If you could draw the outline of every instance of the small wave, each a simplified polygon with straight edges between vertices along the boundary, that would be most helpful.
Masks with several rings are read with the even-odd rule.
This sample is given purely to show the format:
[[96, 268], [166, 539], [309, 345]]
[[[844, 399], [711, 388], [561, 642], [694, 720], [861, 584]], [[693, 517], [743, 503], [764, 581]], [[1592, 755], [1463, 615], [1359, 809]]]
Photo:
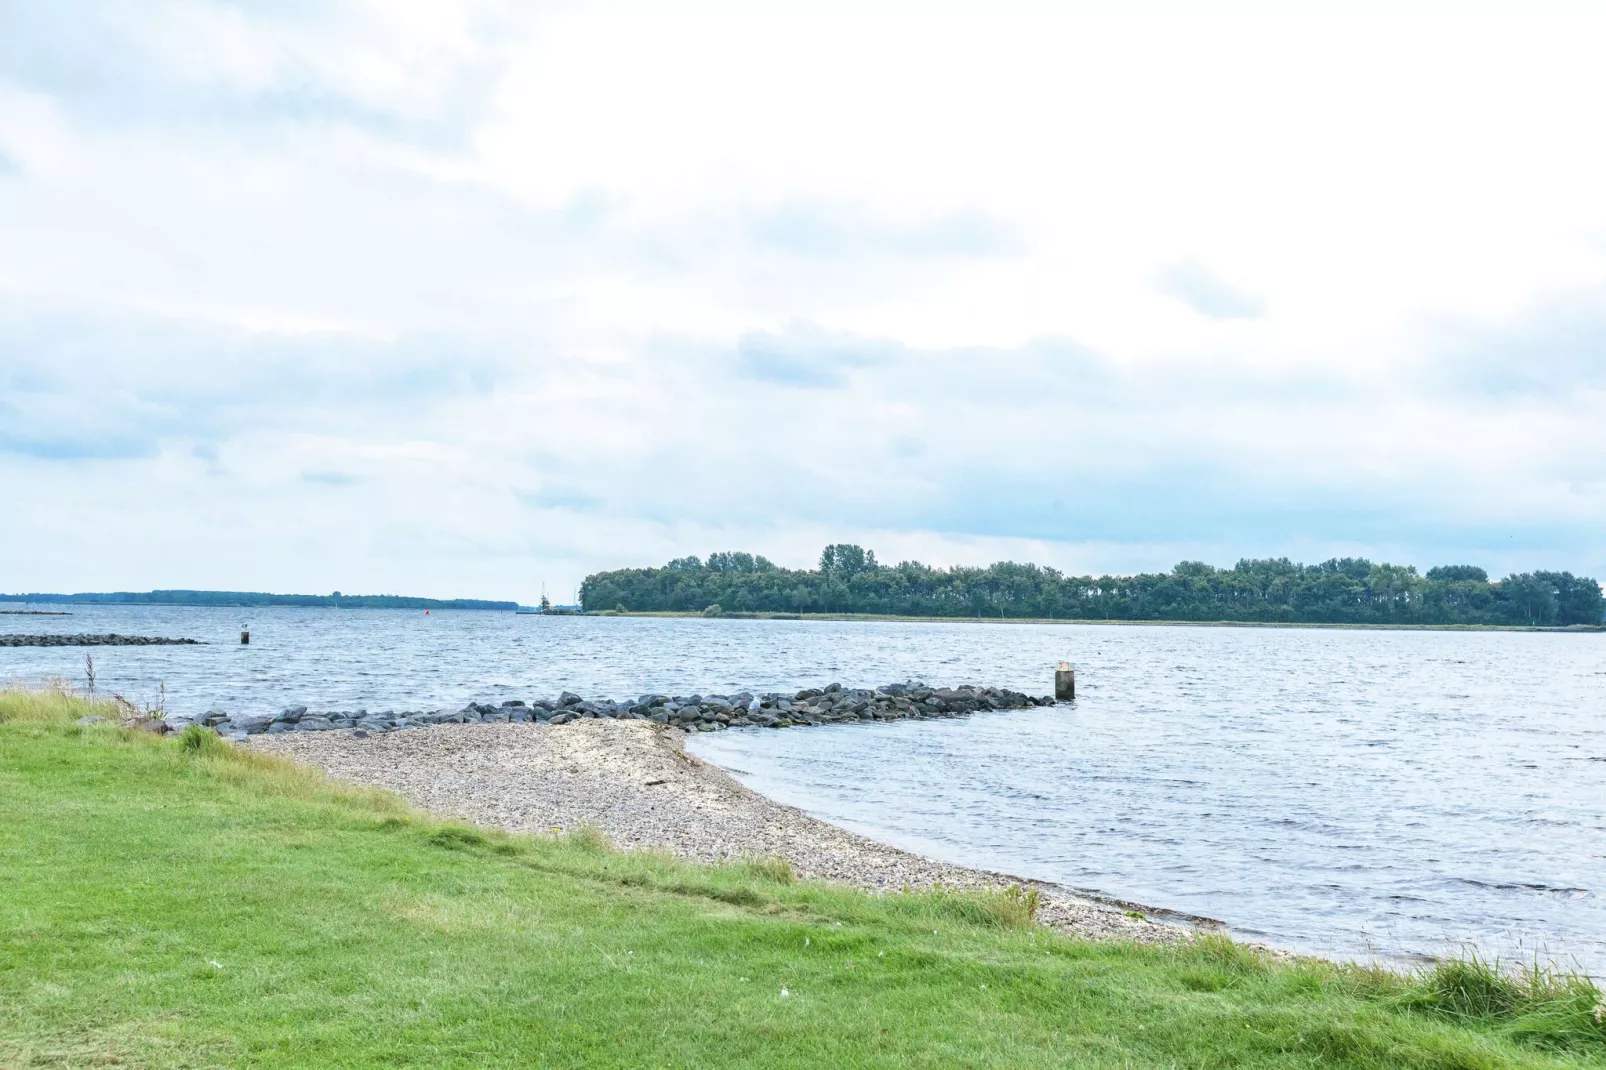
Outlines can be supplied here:
[[1549, 894], [1590, 895], [1589, 890], [1585, 888], [1562, 886], [1553, 886], [1543, 883], [1482, 881], [1472, 878], [1449, 878], [1453, 882], [1483, 888], [1498, 890], [1527, 891], [1543, 892]]

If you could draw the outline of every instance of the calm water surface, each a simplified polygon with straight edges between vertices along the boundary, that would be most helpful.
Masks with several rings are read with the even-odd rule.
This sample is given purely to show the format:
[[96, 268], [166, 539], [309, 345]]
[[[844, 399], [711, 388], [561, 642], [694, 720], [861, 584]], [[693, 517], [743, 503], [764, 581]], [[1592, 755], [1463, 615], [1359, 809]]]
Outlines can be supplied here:
[[[371, 610], [231, 610], [158, 607], [74, 607], [70, 617], [0, 616], [0, 631], [126, 632], [207, 639], [203, 647], [92, 648], [101, 687], [149, 703], [163, 684], [169, 709], [271, 710], [292, 703], [343, 709], [455, 708], [466, 701], [553, 695], [560, 687], [598, 696], [875, 684], [906, 679], [997, 684], [1044, 694], [1060, 658], [1076, 663], [1080, 696], [1075, 705], [977, 716], [962, 720], [700, 734], [690, 748], [766, 794], [885, 841], [953, 862], [1043, 879], [1226, 922], [1234, 932], [1290, 947], [1359, 958], [1443, 953], [1471, 942], [1490, 954], [1542, 956], [1606, 972], [1606, 635], [574, 618]], [[0, 677], [84, 676], [83, 648], [0, 649]], [[254, 641], [240, 648], [237, 630], [248, 622]]]

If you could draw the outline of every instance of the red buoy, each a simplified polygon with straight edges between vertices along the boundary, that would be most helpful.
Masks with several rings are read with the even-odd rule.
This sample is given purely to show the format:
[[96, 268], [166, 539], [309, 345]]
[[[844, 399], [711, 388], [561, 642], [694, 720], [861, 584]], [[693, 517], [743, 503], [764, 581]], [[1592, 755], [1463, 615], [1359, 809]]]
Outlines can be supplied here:
[[427, 609], [424, 611], [425, 615], [430, 615], [430, 610]]

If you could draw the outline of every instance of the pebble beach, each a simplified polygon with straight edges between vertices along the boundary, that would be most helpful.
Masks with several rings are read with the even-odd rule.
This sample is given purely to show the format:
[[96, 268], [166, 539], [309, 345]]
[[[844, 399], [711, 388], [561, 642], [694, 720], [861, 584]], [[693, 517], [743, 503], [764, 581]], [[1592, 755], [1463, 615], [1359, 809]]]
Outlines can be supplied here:
[[1061, 888], [929, 860], [834, 826], [753, 792], [719, 769], [684, 753], [685, 730], [646, 721], [594, 718], [563, 725], [504, 723], [434, 725], [377, 736], [342, 731], [251, 736], [248, 747], [319, 768], [338, 780], [390, 790], [431, 813], [516, 832], [547, 834], [592, 826], [621, 849], [657, 849], [706, 863], [752, 856], [785, 858], [800, 878], [826, 880], [874, 891], [896, 891], [905, 887], [1000, 888], [1023, 884], [1039, 889], [1041, 923], [1077, 936], [1156, 943], [1187, 939], [1190, 929], [1133, 916], [1121, 907], [1078, 896]]

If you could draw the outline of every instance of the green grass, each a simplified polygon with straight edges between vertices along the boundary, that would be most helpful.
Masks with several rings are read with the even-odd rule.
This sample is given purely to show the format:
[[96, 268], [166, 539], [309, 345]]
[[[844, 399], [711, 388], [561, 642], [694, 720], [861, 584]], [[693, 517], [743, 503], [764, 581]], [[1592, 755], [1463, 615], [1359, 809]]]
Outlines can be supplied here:
[[1399, 1067], [1606, 1066], [1606, 1027], [1595, 1017], [1601, 994], [1577, 978], [1505, 973], [1472, 959], [1417, 977], [1310, 962], [1277, 964], [1220, 938], [1173, 950], [1073, 941], [1031, 925], [1028, 896], [938, 892], [877, 897], [795, 879], [784, 863], [762, 860], [702, 868], [652, 854], [614, 852], [595, 832], [554, 839], [509, 837], [424, 817], [387, 794], [341, 787], [299, 767], [233, 749], [200, 732], [167, 739], [74, 721], [90, 709], [66, 696], [0, 694], [0, 1066], [756, 1066]]

